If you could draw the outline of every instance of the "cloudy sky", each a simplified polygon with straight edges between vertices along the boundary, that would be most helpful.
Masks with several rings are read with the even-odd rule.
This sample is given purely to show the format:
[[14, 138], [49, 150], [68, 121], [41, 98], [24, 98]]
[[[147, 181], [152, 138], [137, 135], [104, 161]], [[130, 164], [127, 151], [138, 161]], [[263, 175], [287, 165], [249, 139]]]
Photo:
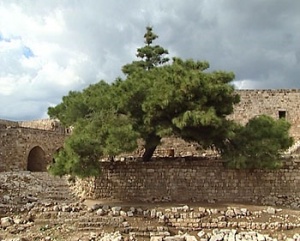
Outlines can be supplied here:
[[110, 0], [0, 0], [0, 119], [19, 120], [33, 120], [47, 117], [47, 107], [60, 103], [62, 97], [72, 90], [79, 90], [102, 79], [111, 83], [116, 77], [121, 76], [121, 67], [135, 59], [136, 48], [143, 46], [143, 36], [147, 25], [153, 26], [154, 31], [159, 37], [156, 43], [168, 49], [171, 56], [210, 61], [211, 70], [219, 69], [233, 71], [236, 75], [235, 83], [237, 88], [246, 89], [255, 89], [300, 88], [300, 0], [253, 0], [249, 1], [229, 0]]

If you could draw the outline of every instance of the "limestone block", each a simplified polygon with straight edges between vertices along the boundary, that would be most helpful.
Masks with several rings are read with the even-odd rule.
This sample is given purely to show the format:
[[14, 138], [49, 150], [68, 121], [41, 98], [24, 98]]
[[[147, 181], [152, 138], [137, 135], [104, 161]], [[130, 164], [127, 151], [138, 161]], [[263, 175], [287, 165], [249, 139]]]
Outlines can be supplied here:
[[12, 218], [8, 217], [2, 217], [1, 220], [1, 226], [2, 228], [6, 228], [12, 225], [14, 224], [12, 223], [14, 223]]
[[170, 236], [166, 237], [165, 236], [163, 240], [166, 241], [185, 241], [185, 237], [184, 236], [176, 235], [174, 236]]
[[150, 241], [163, 241], [163, 237], [161, 236], [151, 236], [150, 239]]

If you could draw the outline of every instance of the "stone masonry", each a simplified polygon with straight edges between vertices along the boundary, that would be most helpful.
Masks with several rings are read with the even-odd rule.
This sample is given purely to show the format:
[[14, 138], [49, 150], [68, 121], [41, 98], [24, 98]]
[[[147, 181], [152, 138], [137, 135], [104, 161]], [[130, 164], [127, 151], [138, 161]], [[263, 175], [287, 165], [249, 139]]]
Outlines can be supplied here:
[[[47, 128], [42, 129], [38, 129], [26, 127], [21, 127], [18, 122], [13, 122], [0, 120], [0, 172], [5, 171], [20, 170], [41, 171], [45, 171], [48, 164], [52, 162], [53, 156], [63, 145], [65, 138], [65, 134], [59, 129], [52, 129], [51, 124], [49, 124]], [[47, 123], [51, 123], [49, 119]]]
[[[157, 201], [181, 200], [188, 201], [238, 201], [260, 202], [268, 200], [280, 205], [283, 201], [297, 206], [300, 202], [299, 198], [300, 192], [300, 171], [297, 159], [287, 161], [286, 167], [275, 171], [264, 171], [260, 170], [254, 171], [229, 170], [224, 168], [221, 161], [217, 159], [199, 160], [198, 146], [191, 143], [187, 144], [176, 140], [164, 140], [163, 145], [158, 148], [160, 152], [166, 149], [173, 149], [176, 158], [167, 158], [163, 161], [156, 161], [148, 163], [128, 162], [102, 163], [103, 175], [95, 180], [84, 180], [84, 185], [80, 186], [84, 195], [96, 198], [109, 198], [126, 200]], [[20, 170], [45, 171], [47, 166], [52, 160], [55, 153], [62, 147], [66, 136], [64, 130], [58, 123], [51, 120], [46, 120], [27, 122], [16, 122], [0, 120], [0, 171]], [[275, 118], [286, 118], [292, 125], [291, 134], [296, 140], [300, 140], [300, 90], [237, 90], [241, 97], [241, 102], [235, 106], [234, 113], [229, 117], [243, 124], [252, 117], [263, 114], [269, 115]], [[198, 159], [183, 158], [185, 156], [198, 156]], [[169, 156], [158, 152], [158, 156]]]
[[284, 118], [291, 123], [291, 128], [290, 133], [296, 140], [300, 139], [300, 89], [281, 89], [279, 90], [239, 90], [237, 91], [240, 96], [241, 102], [234, 107], [234, 112], [231, 116], [231, 118], [243, 124], [244, 124], [250, 119], [256, 116], [264, 114], [268, 115], [276, 119], [280, 118]]
[[159, 202], [169, 201], [176, 202], [233, 202], [268, 203], [274, 205], [282, 205], [296, 207], [300, 207], [300, 163], [298, 159], [289, 159], [285, 160], [285, 166], [278, 170], [238, 170], [228, 169], [223, 166], [222, 160], [218, 159], [191, 158], [164, 158], [145, 163], [133, 161], [131, 162], [105, 162], [101, 163], [102, 169], [102, 175], [96, 178], [87, 179], [78, 181], [77, 192], [84, 197], [107, 199], [112, 199], [126, 201]]
[[[63, 146], [63, 142], [65, 138], [65, 132], [68, 132], [57, 121], [46, 119], [45, 120], [27, 121], [17, 122], [6, 120], [0, 120], [0, 171], [17, 170], [28, 170], [28, 160], [31, 149], [33, 151], [30, 156], [30, 160], [37, 159], [42, 159], [42, 163], [30, 164], [29, 170], [45, 170], [45, 166], [51, 161], [54, 153]], [[241, 101], [234, 109], [234, 113], [229, 117], [243, 124], [245, 124], [249, 119], [258, 115], [265, 114], [269, 115], [275, 118], [286, 118], [292, 125], [290, 133], [296, 141], [300, 141], [300, 90], [236, 90], [241, 97]], [[185, 143], [177, 139], [165, 140], [164, 138], [163, 145], [158, 148], [155, 154], [159, 156], [169, 156], [165, 151], [172, 150], [175, 156], [197, 155], [202, 154], [197, 144], [191, 143]]]
[[75, 241], [83, 240], [87, 241], [128, 240], [135, 241], [139, 240], [162, 241], [240, 241], [244, 240], [259, 241], [298, 241], [300, 237], [300, 211], [268, 206], [263, 206], [239, 204], [217, 204], [213, 205], [206, 203], [170, 203], [166, 204], [105, 202], [101, 200], [77, 200], [70, 191], [68, 182], [66, 177], [53, 177], [45, 173], [23, 171], [25, 172], [0, 172], [0, 240], [5, 241], [45, 240], [52, 241], [58, 240]]

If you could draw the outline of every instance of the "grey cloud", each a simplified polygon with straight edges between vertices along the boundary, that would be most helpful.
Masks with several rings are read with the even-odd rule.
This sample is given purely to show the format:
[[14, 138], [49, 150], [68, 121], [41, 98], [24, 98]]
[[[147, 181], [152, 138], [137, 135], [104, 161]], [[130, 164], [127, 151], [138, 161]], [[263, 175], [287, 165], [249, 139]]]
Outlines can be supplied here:
[[[252, 89], [258, 87], [263, 88], [300, 88], [300, 83], [292, 80], [299, 76], [299, 64], [293, 60], [293, 56], [297, 56], [300, 48], [298, 43], [300, 38], [296, 27], [296, 23], [300, 24], [300, 19], [295, 9], [299, 9], [300, 3], [292, 1], [285, 2], [281, 1], [239, 1], [224, 1], [220, 2], [212, 1], [211, 4], [216, 4], [215, 12], [211, 14], [211, 22], [205, 26], [201, 20], [197, 21], [188, 21], [188, 19], [182, 24], [188, 27], [173, 31], [173, 39], [177, 39], [174, 33], [180, 33], [183, 38], [178, 41], [174, 41], [172, 48], [177, 49], [177, 53], [182, 56], [209, 60], [213, 69], [220, 69], [231, 70], [235, 72], [238, 80], [252, 79], [253, 83]], [[201, 16], [200, 11], [191, 6], [187, 11], [192, 15]], [[278, 76], [278, 80], [285, 79], [285, 81], [270, 80], [267, 78], [273, 78]], [[257, 82], [262, 83], [257, 86]], [[176, 29], [175, 23], [173, 28]]]
[[0, 115], [1, 119], [5, 119], [12, 120], [16, 121], [27, 120], [41, 119], [46, 117], [47, 107], [48, 109], [49, 104], [48, 102], [40, 101], [39, 102], [33, 101], [23, 101], [18, 99], [17, 96], [13, 96], [13, 98], [5, 96], [0, 96], [0, 103], [5, 103], [5, 105], [1, 107]]
[[[56, 44], [59, 48], [50, 56], [57, 66], [56, 73], [44, 71], [44, 63], [38, 68], [26, 68], [12, 58], [23, 53], [16, 53], [7, 57], [8, 63], [0, 66], [0, 73], [9, 74], [18, 78], [22, 73], [30, 77], [33, 84], [28, 86], [25, 94], [24, 88], [18, 89], [10, 96], [0, 97], [1, 104], [13, 100], [17, 102], [23, 101], [22, 108], [33, 114], [26, 116], [25, 112], [19, 113], [19, 119], [37, 117], [45, 115], [47, 105], [59, 103], [62, 96], [67, 94], [70, 89], [79, 90], [101, 79], [111, 82], [117, 77], [121, 75], [121, 66], [135, 59], [136, 49], [143, 45], [143, 36], [146, 25], [152, 25], [159, 36], [157, 43], [169, 50], [170, 57], [175, 56], [210, 61], [211, 70], [219, 69], [233, 71], [236, 75], [236, 83], [243, 88], [300, 88], [300, 46], [299, 17], [300, 1], [288, 0], [255, 0], [251, 1], [219, 0], [202, 1], [190, 0], [183, 1], [179, 0], [151, 1], [142, 0], [130, 1], [98, 1], [94, 0], [78, 1], [57, 0], [45, 1], [13, 1], [9, 2], [21, 8], [23, 13], [35, 17], [35, 21], [42, 23], [46, 21], [45, 16], [51, 17], [57, 14], [62, 17], [63, 32], [44, 36], [37, 36], [41, 41]], [[9, 117], [9, 112], [15, 119], [16, 113], [8, 108], [0, 111], [0, 119], [4, 116]], [[74, 78], [73, 83], [65, 78]], [[34, 102], [37, 108], [30, 108]], [[31, 48], [30, 44], [24, 46]], [[59, 83], [65, 81], [64, 85]]]

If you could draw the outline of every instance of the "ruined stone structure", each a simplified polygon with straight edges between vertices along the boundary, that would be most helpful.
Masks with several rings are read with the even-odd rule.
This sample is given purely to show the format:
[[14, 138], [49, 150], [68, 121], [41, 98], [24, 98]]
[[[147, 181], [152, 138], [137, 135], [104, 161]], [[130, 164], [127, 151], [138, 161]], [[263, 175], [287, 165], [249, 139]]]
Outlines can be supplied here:
[[164, 201], [181, 202], [191, 202], [195, 201], [212, 202], [239, 202], [260, 203], [272, 205], [289, 205], [295, 207], [300, 207], [300, 201], [298, 197], [300, 196], [300, 163], [298, 159], [294, 159], [286, 160], [284, 168], [276, 170], [238, 170], [228, 169], [223, 166], [222, 160], [218, 159], [178, 158], [166, 158], [147, 163], [141, 162], [102, 162], [102, 175], [96, 178], [92, 178], [79, 181], [77, 189], [79, 193], [83, 193], [83, 196], [98, 199], [113, 199], [127, 201], [158, 202]]
[[[275, 119], [284, 118], [291, 124], [290, 135], [295, 139], [295, 145], [290, 150], [293, 152], [300, 148], [300, 90], [282, 90], [238, 90], [237, 92], [240, 96], [240, 103], [235, 106], [233, 114], [228, 117], [244, 125], [249, 119], [263, 114], [271, 116]], [[162, 138], [162, 145], [157, 148], [155, 155], [160, 156], [168, 156], [167, 151], [172, 149], [174, 152], [174, 156], [193, 156], [202, 155], [203, 150], [199, 149], [199, 145], [196, 143], [185, 143], [183, 140], [177, 139]]]
[[[191, 157], [183, 158], [170, 158], [159, 161], [146, 163], [138, 162], [124, 162], [102, 163], [103, 170], [101, 176], [95, 179], [83, 180], [78, 187], [87, 196], [94, 198], [110, 198], [129, 201], [133, 200], [138, 201], [226, 201], [263, 203], [268, 200], [272, 205], [287, 204], [296, 207], [300, 207], [300, 163], [298, 159], [286, 160], [284, 168], [277, 170], [228, 170], [222, 164], [222, 160], [216, 159], [201, 160]], [[253, 117], [264, 114], [271, 116], [276, 119], [281, 118], [287, 119], [292, 125], [290, 134], [294, 137], [296, 147], [299, 146], [300, 132], [300, 90], [242, 90], [237, 92], [241, 95], [241, 102], [235, 106], [235, 112], [229, 117], [243, 124]], [[164, 140], [159, 150], [173, 148], [176, 156], [197, 156], [198, 149], [196, 144], [185, 144], [179, 140]], [[299, 149], [295, 148], [294, 152], [299, 153]]]
[[[5, 120], [0, 120], [0, 171], [17, 170], [45, 170], [46, 166], [52, 161], [53, 154], [63, 145], [63, 141], [65, 137], [65, 129], [60, 126], [59, 122], [52, 120], [45, 120], [16, 122]], [[235, 106], [234, 114], [229, 117], [243, 124], [244, 124], [251, 118], [258, 115], [265, 114], [269, 115], [275, 118], [286, 118], [292, 125], [290, 134], [294, 137], [299, 146], [300, 134], [300, 90], [237, 90], [241, 98], [241, 102]], [[164, 150], [173, 150], [175, 156], [197, 155], [199, 152], [198, 146], [193, 143], [185, 143], [180, 140], [169, 140], [163, 139], [163, 145], [158, 148], [156, 155], [165, 156]]]
[[3, 120], [0, 120], [0, 172], [5, 171], [19, 170], [40, 171], [46, 171], [47, 165], [52, 162], [54, 153], [58, 151], [58, 149], [62, 147], [65, 137], [64, 130], [58, 125], [54, 125], [52, 120], [44, 120], [28, 122], [15, 122]]
[[233, 119], [243, 124], [244, 124], [250, 119], [258, 115], [266, 114], [276, 119], [280, 118], [284, 118], [291, 123], [291, 127], [290, 134], [294, 137], [296, 141], [300, 139], [300, 89], [292, 89], [290, 90], [282, 89], [280, 90], [239, 90], [237, 91], [240, 96], [241, 100], [239, 104], [235, 106], [234, 112], [231, 116]]

